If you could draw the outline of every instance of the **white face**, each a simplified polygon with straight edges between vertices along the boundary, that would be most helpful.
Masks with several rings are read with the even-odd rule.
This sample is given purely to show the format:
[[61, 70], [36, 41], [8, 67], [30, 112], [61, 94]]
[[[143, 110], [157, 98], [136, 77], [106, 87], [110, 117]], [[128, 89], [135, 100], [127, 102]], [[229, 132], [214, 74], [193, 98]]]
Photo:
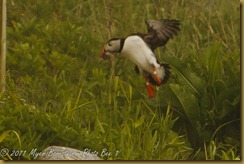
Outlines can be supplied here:
[[119, 53], [121, 39], [117, 38], [113, 38], [115, 39], [110, 39], [104, 46], [101, 51], [100, 56], [100, 57], [104, 59], [104, 60], [109, 59], [110, 56], [114, 56], [118, 51]]
[[117, 40], [109, 40], [104, 47], [104, 52], [105, 50], [106, 55], [113, 55], [119, 51], [120, 45], [120, 39], [115, 39]]

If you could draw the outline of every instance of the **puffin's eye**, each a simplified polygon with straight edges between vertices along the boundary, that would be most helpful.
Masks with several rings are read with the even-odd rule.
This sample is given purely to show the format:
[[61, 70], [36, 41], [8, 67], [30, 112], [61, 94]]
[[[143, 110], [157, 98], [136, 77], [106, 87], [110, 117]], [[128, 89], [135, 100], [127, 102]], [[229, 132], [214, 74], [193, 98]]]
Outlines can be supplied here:
[[112, 46], [110, 42], [109, 41], [108, 46], [112, 47], [110, 46]]

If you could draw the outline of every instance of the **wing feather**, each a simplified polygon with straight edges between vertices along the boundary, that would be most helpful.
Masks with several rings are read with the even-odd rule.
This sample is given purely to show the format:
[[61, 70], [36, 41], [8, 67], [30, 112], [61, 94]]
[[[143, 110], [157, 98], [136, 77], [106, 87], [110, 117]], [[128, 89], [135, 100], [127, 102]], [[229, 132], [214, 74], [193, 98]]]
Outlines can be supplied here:
[[145, 22], [147, 27], [148, 33], [149, 34], [144, 34], [142, 37], [152, 50], [156, 49], [158, 47], [163, 46], [167, 43], [169, 39], [173, 38], [173, 36], [177, 35], [180, 30], [180, 22], [179, 20], [171, 19], [163, 19], [161, 20], [148, 20]]

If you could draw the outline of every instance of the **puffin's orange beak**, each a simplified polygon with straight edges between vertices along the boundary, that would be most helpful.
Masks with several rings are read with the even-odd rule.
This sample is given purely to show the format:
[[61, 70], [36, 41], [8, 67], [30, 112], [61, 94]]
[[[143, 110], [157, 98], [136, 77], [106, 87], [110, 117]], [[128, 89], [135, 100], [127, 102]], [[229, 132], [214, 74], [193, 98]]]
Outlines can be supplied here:
[[112, 56], [110, 55], [114, 55], [112, 53], [108, 52], [106, 52], [104, 47], [102, 47], [100, 53], [100, 57], [101, 59], [106, 60], [110, 58]]
[[100, 53], [100, 58], [104, 59], [105, 52], [104, 51], [104, 47], [102, 47]]

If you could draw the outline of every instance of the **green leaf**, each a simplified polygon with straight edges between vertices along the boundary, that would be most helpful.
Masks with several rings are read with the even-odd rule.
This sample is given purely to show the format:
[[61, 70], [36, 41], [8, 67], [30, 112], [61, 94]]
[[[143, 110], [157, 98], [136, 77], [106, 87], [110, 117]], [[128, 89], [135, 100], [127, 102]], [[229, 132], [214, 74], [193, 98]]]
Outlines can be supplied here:
[[219, 80], [219, 78], [221, 74], [224, 70], [222, 69], [224, 68], [221, 64], [221, 59], [220, 55], [221, 53], [222, 47], [220, 43], [216, 43], [214, 44], [210, 44], [207, 48], [207, 53], [206, 51], [207, 59], [209, 59], [205, 61], [207, 62], [206, 64], [208, 71], [209, 78], [208, 82], [210, 86], [214, 86], [213, 85], [218, 78]]
[[240, 99], [237, 99], [240, 97], [240, 93], [241, 91], [239, 86], [234, 86], [232, 87], [227, 88], [223, 90], [222, 90], [216, 98], [215, 103], [216, 101], [216, 108], [221, 109], [223, 105], [223, 103], [226, 99], [227, 100], [232, 103], [232, 101], [235, 105], [239, 103]]
[[179, 85], [175, 84], [171, 84], [169, 85], [171, 89], [180, 102], [185, 113], [188, 119], [195, 128], [198, 128], [200, 125], [200, 110], [198, 102], [198, 100], [195, 95], [194, 95], [190, 92], [187, 90], [183, 88]]
[[182, 84], [186, 87], [193, 93], [199, 95], [203, 94], [203, 93], [205, 89], [206, 83], [205, 85], [205, 80], [201, 79], [196, 73], [189, 68], [189, 66], [178, 58], [171, 56], [167, 56], [169, 57], [165, 58], [165, 61], [171, 65], [172, 68], [173, 66], [173, 70], [172, 73], [174, 71], [177, 75], [179, 79], [180, 81], [181, 79]]
[[20, 150], [22, 148], [21, 144], [21, 140], [19, 135], [16, 131], [12, 130], [8, 130], [4, 132], [3, 132], [0, 137], [0, 143], [6, 138], [8, 138], [6, 137], [10, 135], [10, 133], [14, 133], [16, 136], [19, 142], [20, 148], [19, 146]]
[[145, 117], [145, 116], [144, 114], [141, 118], [134, 123], [134, 127], [136, 128], [140, 126], [144, 123]]

